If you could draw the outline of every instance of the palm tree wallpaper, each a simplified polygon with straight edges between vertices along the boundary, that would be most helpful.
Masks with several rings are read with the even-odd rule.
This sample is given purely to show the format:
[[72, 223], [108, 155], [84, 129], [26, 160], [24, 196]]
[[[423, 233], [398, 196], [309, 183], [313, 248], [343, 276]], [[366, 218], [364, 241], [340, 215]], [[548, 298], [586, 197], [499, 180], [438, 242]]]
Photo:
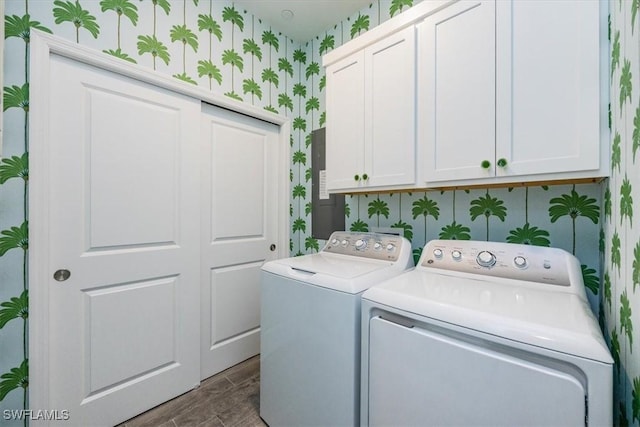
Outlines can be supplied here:
[[[4, 136], [0, 175], [0, 379], [0, 410], [28, 408], [28, 280], [27, 273], [28, 235], [29, 70], [28, 63], [30, 28], [48, 32], [208, 90], [290, 117], [292, 125], [291, 143], [290, 252], [292, 256], [318, 251], [322, 244], [311, 236], [311, 131], [325, 125], [325, 79], [321, 56], [417, 4], [421, 0], [373, 0], [370, 5], [301, 45], [229, 0], [12, 0], [5, 2], [5, 46], [3, 94]], [[638, 0], [610, 0], [611, 178], [602, 184], [590, 184], [361, 195], [347, 196], [347, 229], [364, 231], [390, 227], [399, 228], [411, 242], [416, 260], [425, 242], [434, 238], [491, 240], [559, 247], [575, 254], [580, 259], [587, 293], [615, 359], [615, 425], [640, 425], [640, 318], [640, 229], [633, 217], [640, 200], [640, 21]], [[26, 425], [26, 421], [3, 421], [3, 425]]]

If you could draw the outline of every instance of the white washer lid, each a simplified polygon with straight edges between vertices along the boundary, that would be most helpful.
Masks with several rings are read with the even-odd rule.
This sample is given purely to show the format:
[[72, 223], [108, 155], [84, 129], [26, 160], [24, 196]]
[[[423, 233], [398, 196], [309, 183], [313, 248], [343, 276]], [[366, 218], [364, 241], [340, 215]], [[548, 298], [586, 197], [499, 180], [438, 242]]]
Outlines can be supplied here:
[[416, 269], [398, 276], [367, 290], [363, 295], [365, 299], [397, 309], [520, 342], [610, 364], [614, 363], [586, 299], [571, 293], [546, 291], [536, 283], [493, 277], [488, 280], [474, 278], [468, 274], [444, 274]]
[[405, 269], [399, 264], [388, 261], [345, 255], [341, 255], [323, 252], [319, 253], [271, 261], [264, 264], [262, 270], [285, 277], [340, 291], [354, 294], [362, 292], [377, 283], [398, 274]]

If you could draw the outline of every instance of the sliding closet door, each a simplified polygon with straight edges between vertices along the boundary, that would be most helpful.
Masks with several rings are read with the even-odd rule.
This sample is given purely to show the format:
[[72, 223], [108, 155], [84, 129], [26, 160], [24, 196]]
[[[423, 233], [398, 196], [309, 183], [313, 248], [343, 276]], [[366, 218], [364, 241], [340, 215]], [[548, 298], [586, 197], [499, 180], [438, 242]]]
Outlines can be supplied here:
[[[34, 191], [32, 228], [48, 235], [49, 248], [34, 248], [40, 266], [45, 259], [48, 280], [30, 285], [37, 305], [47, 309], [36, 313], [38, 333], [48, 339], [48, 354], [37, 355], [47, 361], [48, 375], [31, 385], [49, 397], [35, 409], [68, 409], [72, 425], [114, 425], [192, 388], [199, 383], [199, 252], [200, 248], [199, 175], [199, 137], [200, 101], [53, 54], [48, 81], [49, 101], [37, 113], [46, 118], [48, 130], [35, 148], [44, 165], [33, 173], [36, 183], [48, 183]], [[41, 343], [31, 351], [38, 353]]]
[[201, 300], [201, 379], [205, 378], [259, 353], [260, 287], [260, 268], [264, 262], [276, 258], [278, 251], [278, 202], [278, 184], [278, 163], [281, 147], [278, 126], [203, 103], [202, 130], [202, 236], [201, 271], [202, 277]]

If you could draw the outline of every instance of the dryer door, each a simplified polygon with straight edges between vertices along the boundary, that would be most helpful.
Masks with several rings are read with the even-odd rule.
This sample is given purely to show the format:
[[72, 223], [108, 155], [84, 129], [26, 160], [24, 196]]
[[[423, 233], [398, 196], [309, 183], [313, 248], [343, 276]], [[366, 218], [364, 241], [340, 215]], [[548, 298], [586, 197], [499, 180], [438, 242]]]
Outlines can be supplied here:
[[373, 426], [392, 425], [415, 426], [533, 426], [586, 425], [584, 380], [574, 366], [538, 355], [508, 348], [475, 336], [466, 336], [439, 328], [427, 330], [417, 326], [406, 327], [375, 316], [370, 322], [369, 361], [369, 424]]

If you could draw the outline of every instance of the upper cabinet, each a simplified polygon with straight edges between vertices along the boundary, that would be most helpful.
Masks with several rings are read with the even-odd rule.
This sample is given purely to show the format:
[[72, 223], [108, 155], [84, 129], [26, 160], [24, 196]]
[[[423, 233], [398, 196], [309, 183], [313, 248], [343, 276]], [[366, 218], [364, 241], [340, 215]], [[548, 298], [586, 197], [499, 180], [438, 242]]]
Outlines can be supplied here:
[[419, 138], [425, 145], [422, 162], [425, 186], [475, 184], [586, 178], [607, 176], [606, 144], [608, 132], [606, 101], [607, 74], [602, 59], [606, 25], [600, 10], [601, 2], [594, 1], [562, 0], [549, 2], [519, 1], [460, 1], [425, 19], [419, 26], [419, 94], [418, 108]]
[[606, 177], [608, 173], [608, 54], [606, 2], [587, 0], [559, 0], [555, 1], [515, 0], [432, 1], [426, 0], [324, 56], [327, 79], [327, 186], [329, 191], [342, 192], [501, 184]]
[[411, 186], [415, 184], [415, 103], [416, 83], [415, 28], [410, 26], [349, 55], [326, 67], [327, 85], [327, 140], [326, 147], [327, 187], [328, 191], [353, 190], [369, 190], [392, 186]]

